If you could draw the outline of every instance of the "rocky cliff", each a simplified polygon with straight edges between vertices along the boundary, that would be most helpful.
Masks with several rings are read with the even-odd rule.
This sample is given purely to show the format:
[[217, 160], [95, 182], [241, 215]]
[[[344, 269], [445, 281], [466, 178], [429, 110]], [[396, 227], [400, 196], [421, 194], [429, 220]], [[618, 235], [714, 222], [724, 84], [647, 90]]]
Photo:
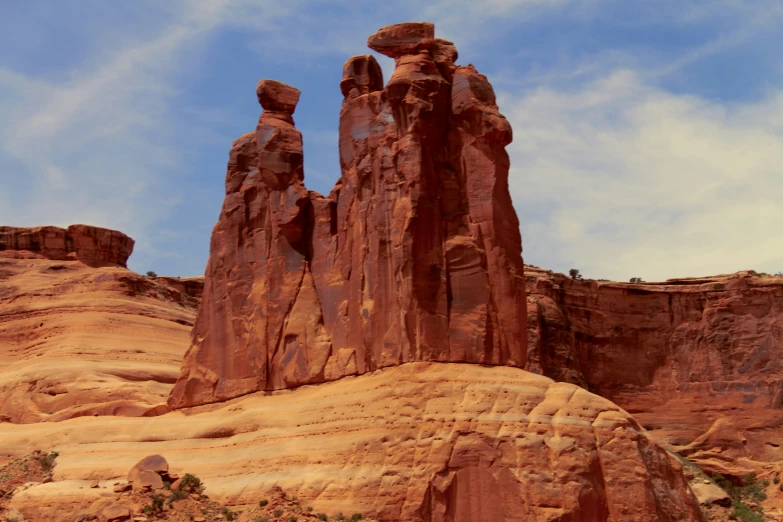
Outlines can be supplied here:
[[25, 228], [0, 227], [0, 344], [0, 422], [27, 423], [62, 420], [85, 415], [133, 415], [157, 414], [167, 410], [164, 403], [176, 380], [195, 317], [201, 278], [147, 278], [123, 268], [133, 244], [132, 240], [120, 232], [77, 225], [64, 230], [53, 227]]
[[443, 361], [522, 366], [526, 359], [526, 322], [524, 276], [519, 225], [507, 187], [509, 160], [504, 148], [511, 140], [511, 128], [497, 107], [492, 87], [472, 66], [456, 66], [457, 52], [452, 43], [435, 38], [432, 23], [406, 23], [385, 28], [368, 38], [369, 47], [396, 60], [396, 69], [384, 88], [380, 66], [370, 54], [353, 57], [346, 62], [340, 87], [344, 96], [339, 125], [341, 177], [327, 198], [304, 188], [302, 138], [292, 119], [300, 91], [276, 81], [261, 80], [256, 91], [263, 110], [256, 130], [237, 139], [231, 151], [226, 178], [226, 194], [219, 221], [213, 231], [202, 304], [183, 369], [168, 404], [177, 408], [227, 399], [260, 390], [273, 390], [332, 380], [410, 361]]
[[552, 272], [526, 267], [528, 302], [530, 360], [527, 368], [560, 380], [575, 383], [607, 398], [629, 411], [660, 440], [679, 446], [710, 470], [739, 475], [752, 470], [746, 466], [731, 470], [739, 457], [769, 461], [783, 460], [783, 360], [783, 277], [761, 276], [751, 272], [712, 277], [670, 280], [663, 283], [624, 283], [574, 280]]
[[0, 257], [37, 258], [57, 260], [77, 259], [90, 267], [111, 266], [126, 267], [127, 260], [133, 251], [134, 240], [121, 232], [87, 225], [71, 225], [66, 229], [50, 226], [29, 228], [21, 227], [0, 227]]

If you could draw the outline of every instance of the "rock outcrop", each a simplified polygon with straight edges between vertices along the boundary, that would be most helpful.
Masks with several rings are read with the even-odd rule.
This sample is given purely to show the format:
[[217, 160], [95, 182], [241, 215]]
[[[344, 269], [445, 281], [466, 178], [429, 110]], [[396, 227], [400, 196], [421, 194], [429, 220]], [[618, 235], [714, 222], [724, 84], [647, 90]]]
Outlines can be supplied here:
[[156, 414], [167, 410], [165, 402], [177, 378], [195, 318], [202, 279], [147, 278], [118, 266], [91, 267], [77, 261], [54, 261], [23, 251], [5, 250], [0, 257], [0, 422], [26, 423], [63, 420], [84, 415], [135, 415]]
[[[117, 496], [108, 489], [89, 489], [89, 484], [97, 478], [107, 485], [124, 479], [130, 467], [154, 450], [170, 463], [168, 473], [192, 473], [201, 479], [210, 498], [232, 506], [256, 507], [275, 485], [298, 497], [301, 504], [329, 514], [357, 512], [382, 521], [553, 521], [692, 522], [704, 520], [684, 478], [680, 462], [655, 443], [625, 411], [606, 400], [568, 383], [559, 383], [515, 368], [417, 362], [339, 381], [287, 391], [256, 394], [182, 413], [178, 412], [153, 418], [99, 417], [38, 426], [0, 424], [3, 451], [15, 456], [27, 454], [33, 446], [59, 451], [53, 483], [36, 485], [13, 497], [9, 506], [33, 520], [72, 520], [105, 495]], [[253, 520], [252, 512], [239, 519]]]
[[39, 258], [54, 260], [71, 260], [76, 259], [91, 267], [114, 266], [126, 267], [127, 261], [133, 250], [134, 240], [121, 232], [87, 225], [71, 225], [66, 229], [50, 226], [28, 228], [22, 227], [0, 227], [0, 257]]
[[226, 195], [219, 220], [213, 231], [203, 301], [180, 378], [168, 402], [173, 407], [185, 407], [229, 399], [259, 390], [273, 390], [332, 380], [410, 361], [442, 361], [521, 366], [526, 362], [526, 321], [524, 276], [519, 225], [507, 188], [509, 160], [504, 148], [512, 139], [511, 126], [498, 111], [491, 84], [471, 66], [456, 66], [457, 51], [451, 42], [435, 38], [432, 23], [407, 23], [384, 28], [369, 38], [368, 46], [396, 60], [396, 69], [384, 88], [380, 66], [370, 54], [353, 57], [346, 62], [340, 87], [345, 97], [340, 116], [340, 161], [343, 174], [327, 198], [304, 188], [302, 138], [292, 119], [300, 91], [279, 82], [262, 79], [256, 90], [263, 109], [256, 131], [238, 138], [231, 151], [226, 179]]
[[[712, 471], [731, 474], [739, 457], [770, 461], [783, 460], [783, 323], [783, 278], [744, 272], [731, 275], [637, 284], [574, 280], [558, 274], [526, 266], [528, 301], [530, 359], [527, 368], [559, 380], [579, 384], [627, 409], [660, 440], [676, 445]], [[737, 475], [754, 469], [740, 466]], [[724, 461], [723, 468], [708, 461]]]

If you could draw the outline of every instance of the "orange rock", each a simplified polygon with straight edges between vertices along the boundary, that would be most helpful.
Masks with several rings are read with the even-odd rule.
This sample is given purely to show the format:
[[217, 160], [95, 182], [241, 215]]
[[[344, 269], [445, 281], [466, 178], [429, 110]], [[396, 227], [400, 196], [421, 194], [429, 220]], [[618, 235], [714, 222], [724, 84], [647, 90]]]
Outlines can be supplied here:
[[127, 481], [132, 484], [134, 490], [151, 489], [161, 489], [163, 486], [163, 480], [161, 476], [167, 474], [169, 466], [165, 458], [160, 455], [153, 455], [144, 458], [134, 465], [128, 473]]
[[661, 441], [680, 447], [687, 453], [718, 448], [726, 459], [748, 458], [766, 462], [783, 460], [783, 431], [773, 428], [783, 425], [783, 360], [778, 356], [783, 350], [783, 277], [759, 276], [747, 271], [729, 275], [637, 284], [573, 280], [564, 275], [527, 267], [530, 358], [528, 368], [556, 379], [576, 383], [607, 398], [629, 411]]
[[[80, 262], [67, 262], [36, 258], [14, 259], [0, 257], [0, 419], [15, 423], [54, 421], [93, 415], [156, 415], [168, 411], [165, 402], [178, 375], [198, 305], [198, 298], [183, 295], [183, 291], [163, 278], [150, 279], [118, 266], [90, 267]], [[179, 283], [197, 293], [200, 277], [191, 281]]]
[[0, 227], [0, 257], [24, 257], [22, 253], [28, 253], [42, 258], [56, 260], [68, 260], [74, 257], [85, 264], [92, 267], [109, 266], [117, 266], [126, 267], [126, 263], [133, 250], [134, 240], [118, 231], [85, 225], [72, 225], [65, 229], [50, 226], [30, 228], [14, 227]]
[[360, 512], [383, 521], [508, 520], [561, 520], [647, 522], [653, 520], [704, 521], [682, 473], [680, 462], [652, 440], [627, 413], [609, 401], [570, 384], [560, 383], [515, 368], [421, 362], [406, 364], [354, 378], [283, 392], [252, 395], [226, 403], [153, 418], [103, 417], [48, 424], [44, 435], [36, 425], [0, 425], [0, 437], [7, 452], [40, 445], [43, 439], [57, 441], [62, 447], [55, 473], [74, 479], [31, 487], [10, 502], [33, 521], [45, 509], [77, 514], [77, 501], [98, 490], [76, 489], [82, 476], [117, 476], [148, 451], [150, 438], [165, 449], [168, 462], [183, 466], [204, 481], [211, 500], [256, 506], [276, 484], [318, 512]]
[[[223, 210], [213, 233], [202, 305], [180, 376], [168, 404], [178, 408], [219, 401], [261, 390], [274, 390], [328, 381], [410, 361], [445, 361], [522, 366], [526, 359], [526, 305], [519, 225], [508, 190], [508, 157], [504, 148], [512, 139], [510, 126], [498, 110], [491, 84], [472, 67], [456, 67], [457, 51], [449, 41], [435, 40], [433, 24], [417, 23], [385, 27], [370, 38], [370, 47], [397, 58], [396, 70], [383, 90], [380, 67], [369, 54], [351, 58], [345, 63], [341, 88], [345, 97], [340, 117], [340, 156], [342, 176], [328, 198], [307, 190], [303, 183], [302, 140], [290, 117], [299, 91], [265, 79], [258, 85], [263, 109], [256, 132], [238, 138], [230, 154]], [[284, 113], [276, 100], [287, 99]]]

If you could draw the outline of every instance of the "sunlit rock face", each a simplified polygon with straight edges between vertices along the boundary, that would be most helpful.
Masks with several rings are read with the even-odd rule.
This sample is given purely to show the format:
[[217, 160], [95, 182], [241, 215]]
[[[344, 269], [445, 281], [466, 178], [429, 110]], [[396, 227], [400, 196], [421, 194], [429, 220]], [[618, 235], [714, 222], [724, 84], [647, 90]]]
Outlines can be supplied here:
[[410, 361], [464, 362], [522, 367], [527, 359], [526, 305], [519, 225], [508, 190], [509, 159], [504, 149], [512, 140], [511, 126], [499, 112], [491, 84], [471, 66], [456, 66], [457, 51], [451, 42], [435, 38], [432, 23], [407, 23], [383, 28], [368, 39], [369, 47], [396, 60], [396, 69], [384, 88], [380, 66], [371, 55], [359, 55], [346, 61], [340, 88], [344, 96], [339, 125], [341, 177], [327, 198], [304, 188], [302, 137], [292, 120], [300, 91], [277, 81], [261, 80], [256, 91], [263, 110], [256, 131], [238, 138], [230, 152], [223, 209], [213, 232], [202, 305], [182, 372], [168, 403], [175, 408], [224, 400], [259, 390], [275, 390], [328, 381]]

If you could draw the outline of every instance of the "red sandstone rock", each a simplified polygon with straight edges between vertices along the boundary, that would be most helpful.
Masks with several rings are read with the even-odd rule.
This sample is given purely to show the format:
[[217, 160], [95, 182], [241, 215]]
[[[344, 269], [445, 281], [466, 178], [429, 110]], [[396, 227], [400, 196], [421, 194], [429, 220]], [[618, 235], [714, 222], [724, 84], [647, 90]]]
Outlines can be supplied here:
[[260, 390], [272, 390], [328, 381], [410, 361], [444, 361], [523, 366], [526, 359], [526, 306], [519, 226], [508, 191], [508, 156], [503, 148], [511, 141], [511, 127], [498, 110], [491, 84], [471, 66], [456, 67], [457, 51], [450, 42], [434, 39], [434, 26], [425, 23], [388, 26], [369, 38], [369, 47], [398, 59], [393, 76], [382, 90], [381, 68], [369, 54], [347, 60], [340, 88], [345, 96], [340, 117], [340, 179], [328, 198], [307, 190], [303, 184], [302, 139], [291, 118], [299, 91], [266, 79], [259, 84], [258, 95], [264, 108], [256, 132], [238, 138], [230, 154], [223, 210], [213, 233], [202, 304], [181, 374], [168, 403], [176, 408], [223, 400]]
[[429, 49], [434, 44], [434, 24], [425, 22], [407, 22], [384, 27], [368, 38], [367, 46], [380, 53], [393, 58], [397, 58]]
[[[680, 446], [685, 454], [713, 458], [704, 452], [716, 447], [724, 459], [751, 458], [762, 462], [783, 460], [783, 431], [774, 428], [783, 425], [783, 362], [779, 356], [783, 349], [783, 277], [761, 277], [749, 272], [706, 278], [672, 280], [662, 283], [635, 284], [573, 280], [563, 275], [527, 267], [530, 358], [527, 368], [560, 380], [575, 383], [612, 400], [629, 411], [661, 441]], [[749, 472], [742, 465], [736, 473]], [[705, 462], [698, 463], [706, 467], [717, 468]]]
[[131, 483], [134, 490], [153, 489], [159, 489], [163, 487], [163, 480], [161, 476], [167, 474], [168, 470], [168, 464], [165, 458], [160, 455], [153, 455], [144, 458], [131, 468], [128, 474], [127, 481]]
[[36, 257], [55, 260], [66, 260], [75, 258], [88, 265], [94, 267], [119, 265], [125, 267], [134, 245], [133, 239], [118, 231], [85, 225], [72, 225], [65, 229], [50, 226], [29, 228], [19, 227], [0, 227], [0, 257], [23, 257], [27, 254]]

